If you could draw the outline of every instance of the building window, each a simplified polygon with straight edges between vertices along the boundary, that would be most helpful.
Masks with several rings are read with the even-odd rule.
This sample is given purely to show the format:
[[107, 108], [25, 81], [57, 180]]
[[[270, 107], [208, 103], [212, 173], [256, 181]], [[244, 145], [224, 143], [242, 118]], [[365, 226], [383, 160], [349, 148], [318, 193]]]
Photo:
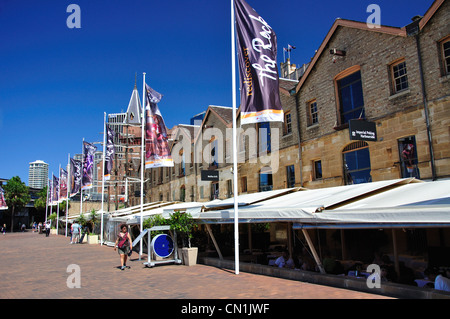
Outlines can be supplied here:
[[291, 188], [295, 187], [295, 170], [294, 165], [291, 165], [286, 167], [287, 186], [287, 188]]
[[408, 137], [402, 138], [398, 140], [398, 147], [400, 160], [401, 172], [401, 178], [414, 177], [420, 179], [420, 175], [418, 167], [418, 159], [416, 147], [416, 143], [415, 136]]
[[245, 193], [246, 191], [247, 193], [247, 177], [245, 176], [241, 178], [241, 192]]
[[450, 75], [450, 35], [440, 42], [440, 47], [442, 59], [443, 67], [443, 75]]
[[258, 138], [259, 146], [259, 153], [260, 155], [264, 155], [271, 152], [271, 134], [270, 123], [268, 122], [262, 122], [257, 124], [259, 139]]
[[219, 183], [217, 182], [212, 182], [211, 185], [211, 194], [210, 199], [212, 200], [216, 199], [219, 199]]
[[227, 198], [231, 198], [233, 195], [233, 191], [232, 180], [230, 179], [228, 180], [227, 181]]
[[335, 78], [337, 91], [339, 99], [339, 105], [340, 125], [348, 124], [349, 120], [354, 119], [365, 118], [364, 102], [362, 86], [361, 73], [358, 65], [343, 72]]
[[321, 160], [316, 160], [314, 161], [313, 162], [313, 179], [316, 180], [322, 179], [322, 167]]
[[308, 102], [308, 126], [310, 126], [318, 123], [318, 118], [317, 101], [315, 100]]
[[284, 135], [287, 135], [292, 133], [292, 123], [291, 114], [289, 111], [284, 114]]
[[264, 167], [260, 170], [259, 179], [259, 190], [260, 192], [265, 191], [269, 191], [273, 189], [273, 185], [272, 172], [270, 168], [268, 167]]
[[408, 89], [408, 82], [406, 64], [405, 59], [401, 59], [401, 60], [395, 62], [391, 64], [390, 69], [391, 69], [391, 73], [393, 89], [393, 94], [395, 94], [407, 89]]
[[185, 202], [186, 194], [185, 186], [183, 184], [180, 189], [180, 200], [181, 202]]
[[352, 184], [358, 184], [362, 183], [371, 182], [371, 174], [370, 176], [371, 169], [369, 148], [367, 143], [363, 141], [357, 141], [347, 146], [343, 151], [343, 155], [344, 169], [343, 167], [345, 184], [347, 185]]

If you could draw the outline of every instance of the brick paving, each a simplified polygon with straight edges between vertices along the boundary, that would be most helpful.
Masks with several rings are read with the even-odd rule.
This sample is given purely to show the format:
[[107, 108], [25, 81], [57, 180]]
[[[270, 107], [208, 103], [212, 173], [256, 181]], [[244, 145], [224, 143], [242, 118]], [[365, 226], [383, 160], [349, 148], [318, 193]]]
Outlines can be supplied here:
[[[143, 265], [147, 255], [143, 255], [143, 260], [139, 260], [135, 252], [128, 263], [130, 268], [122, 271], [117, 268], [120, 264], [119, 255], [111, 247], [85, 244], [70, 245], [67, 237], [52, 235], [46, 237], [42, 234], [32, 233], [30, 230], [24, 233], [9, 233], [0, 236], [0, 276], [1, 280], [0, 299], [122, 299], [127, 298], [142, 299], [391, 299], [384, 296], [272, 277], [241, 272], [238, 276], [233, 271], [200, 264], [191, 267], [180, 265], [169, 264], [148, 268]], [[68, 288], [67, 279], [72, 273], [67, 271], [67, 267], [72, 264], [79, 265], [81, 272], [81, 288]]]

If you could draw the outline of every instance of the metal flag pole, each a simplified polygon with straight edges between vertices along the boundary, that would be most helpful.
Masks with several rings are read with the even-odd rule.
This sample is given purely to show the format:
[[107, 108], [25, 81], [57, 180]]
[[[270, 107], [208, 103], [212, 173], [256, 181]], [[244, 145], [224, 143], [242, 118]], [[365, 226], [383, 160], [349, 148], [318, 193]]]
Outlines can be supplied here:
[[[143, 105], [141, 115], [141, 172], [141, 182], [140, 199], [141, 197], [140, 206], [140, 233], [144, 232], [143, 231], [143, 205], [144, 177], [145, 163], [144, 159], [145, 159], [144, 155], [145, 151], [145, 134], [144, 136], [145, 128], [145, 108], [146, 104], [145, 93], [146, 93], [145, 86], [145, 77], [147, 73], [143, 72]], [[143, 247], [143, 243], [141, 239], [140, 243], [139, 258], [140, 261], [142, 255]], [[149, 248], [148, 246], [148, 254], [150, 254]], [[150, 243], [147, 244], [150, 245]]]
[[61, 181], [61, 164], [59, 164], [58, 184], [57, 193], [57, 210], [56, 227], [56, 235], [59, 235], [59, 210], [61, 194], [60, 195], [61, 187], [60, 183]]
[[49, 207], [48, 202], [48, 198], [50, 186], [48, 176], [47, 177], [47, 187], [46, 202], [45, 218], [45, 224], [47, 221], [47, 217], [48, 205]]
[[238, 202], [237, 198], [238, 194], [238, 180], [237, 157], [237, 140], [236, 125], [237, 127], [236, 118], [236, 70], [235, 72], [236, 65], [236, 61], [235, 56], [236, 52], [235, 45], [235, 19], [234, 4], [234, 0], [231, 0], [231, 45], [232, 67], [232, 100], [233, 128], [232, 132], [233, 142], [233, 181], [234, 211], [234, 228], [235, 250], [235, 275], [239, 274], [239, 235], [238, 212]]
[[83, 194], [82, 190], [83, 182], [83, 174], [84, 156], [84, 139], [83, 137], [82, 146], [82, 150], [81, 165], [80, 169], [81, 173], [80, 193], [80, 216], [81, 218], [82, 212]]
[[66, 182], [67, 186], [67, 190], [66, 205], [66, 213], [65, 211], [66, 217], [66, 222], [65, 233], [65, 237], [67, 237], [68, 231], [68, 216], [69, 204], [70, 186], [70, 153], [68, 153], [68, 163], [67, 178]]
[[103, 226], [104, 206], [104, 189], [105, 175], [104, 177], [105, 169], [105, 164], [106, 144], [106, 134], [107, 136], [106, 127], [106, 112], [104, 112], [104, 125], [103, 144], [103, 158], [102, 171], [103, 169], [102, 178], [102, 189], [101, 193], [102, 198], [101, 207], [101, 229], [100, 240], [100, 244], [103, 245]]

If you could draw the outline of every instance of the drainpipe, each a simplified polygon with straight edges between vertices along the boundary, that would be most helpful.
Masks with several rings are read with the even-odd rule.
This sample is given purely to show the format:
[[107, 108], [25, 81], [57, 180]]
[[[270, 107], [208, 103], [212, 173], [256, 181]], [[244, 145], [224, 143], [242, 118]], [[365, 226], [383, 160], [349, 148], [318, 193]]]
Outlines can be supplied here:
[[301, 138], [300, 119], [300, 112], [298, 102], [298, 98], [296, 94], [295, 93], [295, 89], [291, 91], [290, 94], [295, 96], [296, 110], [297, 125], [298, 141], [298, 148], [299, 146], [298, 154], [299, 158], [300, 174], [300, 186], [303, 187], [303, 172], [302, 174], [303, 169], [302, 168], [303, 164], [302, 159], [301, 142]]
[[419, 68], [421, 83], [422, 94], [424, 107], [425, 118], [427, 134], [428, 143], [430, 155], [430, 160], [432, 175], [432, 180], [434, 181], [437, 179], [436, 176], [434, 158], [434, 154], [432, 142], [431, 126], [430, 125], [428, 105], [423, 71], [423, 67], [421, 55], [421, 48], [419, 35], [420, 31], [419, 23], [422, 18], [421, 16], [416, 16], [412, 18], [413, 22], [406, 26], [406, 31], [408, 36], [414, 36], [416, 41], [416, 45], [417, 51]]

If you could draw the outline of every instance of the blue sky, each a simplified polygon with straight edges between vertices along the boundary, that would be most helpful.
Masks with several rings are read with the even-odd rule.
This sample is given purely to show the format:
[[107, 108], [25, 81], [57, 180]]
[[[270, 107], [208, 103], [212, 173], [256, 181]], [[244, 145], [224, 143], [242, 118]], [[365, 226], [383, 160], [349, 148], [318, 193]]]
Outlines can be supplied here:
[[[190, 117], [205, 110], [210, 105], [232, 106], [231, 79], [231, 51], [230, 0], [107, 0], [0, 0], [0, 178], [10, 178], [17, 175], [28, 185], [28, 164], [38, 159], [49, 163], [49, 172], [57, 173], [59, 165], [66, 166], [69, 154], [81, 153], [82, 139], [92, 142], [102, 141], [103, 113], [117, 113], [126, 110], [137, 74], [137, 86], [142, 99], [142, 73], [147, 72], [146, 83], [164, 95], [159, 106], [168, 127], [178, 124], [189, 124]], [[338, 1], [324, 0], [310, 1], [288, 0], [248, 0], [249, 4], [269, 23], [278, 37], [278, 64], [283, 61], [283, 48], [290, 44], [297, 47], [291, 54], [291, 62], [300, 65], [310, 61], [337, 17], [365, 22], [370, 14], [365, 9], [373, 2], [381, 7], [381, 24], [402, 27], [410, 23], [413, 16], [424, 15], [433, 0], [344, 0]], [[68, 17], [67, 8], [71, 3], [78, 4], [81, 10], [81, 29], [69, 29], [65, 23]]]

